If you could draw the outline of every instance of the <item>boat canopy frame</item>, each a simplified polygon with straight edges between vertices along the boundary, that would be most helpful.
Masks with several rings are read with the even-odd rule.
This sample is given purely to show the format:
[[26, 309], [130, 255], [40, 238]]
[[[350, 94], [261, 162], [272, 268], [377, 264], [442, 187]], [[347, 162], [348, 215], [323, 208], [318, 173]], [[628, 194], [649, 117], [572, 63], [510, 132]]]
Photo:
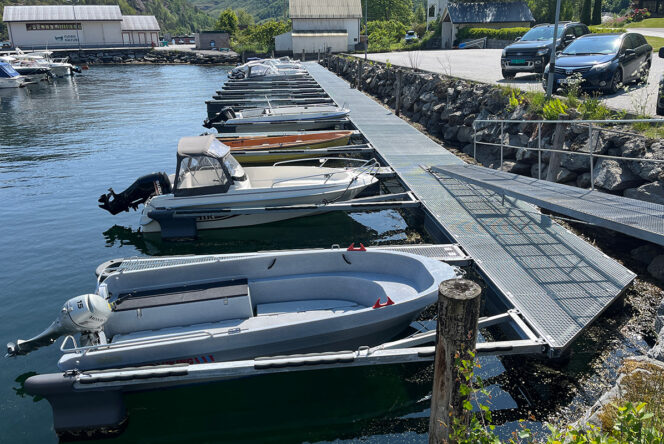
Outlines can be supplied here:
[[[185, 137], [179, 140], [177, 155], [177, 164], [173, 188], [173, 195], [177, 197], [182, 197], [213, 194], [222, 194], [227, 192], [234, 180], [240, 180], [240, 177], [234, 177], [223, 160], [230, 155], [230, 148], [221, 142], [213, 135], [204, 135], [206, 136]], [[218, 171], [220, 181], [219, 185], [191, 187], [181, 187], [181, 174], [196, 171], [190, 170], [191, 164], [195, 159], [200, 164], [198, 171], [212, 168]], [[203, 161], [207, 161], [209, 165], [203, 167]], [[221, 183], [222, 175], [224, 180]], [[189, 163], [185, 166], [185, 162]]]

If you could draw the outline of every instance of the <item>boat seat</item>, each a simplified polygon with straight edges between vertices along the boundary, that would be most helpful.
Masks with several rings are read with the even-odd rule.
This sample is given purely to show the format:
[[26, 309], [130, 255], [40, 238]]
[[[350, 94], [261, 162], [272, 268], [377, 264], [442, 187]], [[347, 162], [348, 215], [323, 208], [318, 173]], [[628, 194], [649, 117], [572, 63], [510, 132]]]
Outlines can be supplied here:
[[248, 283], [247, 279], [237, 279], [229, 281], [216, 282], [197, 285], [177, 287], [176, 288], [151, 290], [120, 295], [114, 305], [114, 311], [122, 311], [157, 307], [187, 303], [207, 301], [228, 298], [248, 297], [249, 293]]
[[256, 316], [262, 316], [301, 312], [322, 310], [343, 311], [358, 310], [366, 307], [353, 302], [346, 300], [321, 299], [319, 300], [302, 300], [282, 302], [259, 304], [256, 305]]

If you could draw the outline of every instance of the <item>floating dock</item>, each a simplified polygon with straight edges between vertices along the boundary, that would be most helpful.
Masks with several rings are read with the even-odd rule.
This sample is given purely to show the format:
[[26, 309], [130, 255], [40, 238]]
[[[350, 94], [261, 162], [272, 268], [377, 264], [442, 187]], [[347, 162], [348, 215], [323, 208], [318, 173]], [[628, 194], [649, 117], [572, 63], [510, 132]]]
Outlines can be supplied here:
[[439, 166], [464, 166], [464, 162], [368, 96], [350, 87], [348, 83], [317, 64], [311, 63], [306, 65], [310, 73], [334, 101], [350, 109], [350, 119], [386, 163], [392, 167], [401, 181], [421, 202], [427, 217], [426, 228], [433, 233], [440, 232], [439, 242], [452, 241], [459, 244], [474, 260], [475, 266], [508, 307], [516, 310], [532, 330], [548, 345], [548, 356], [557, 357], [617, 298], [635, 278], [635, 274], [538, 211], [530, 204], [463, 181], [432, 167]]

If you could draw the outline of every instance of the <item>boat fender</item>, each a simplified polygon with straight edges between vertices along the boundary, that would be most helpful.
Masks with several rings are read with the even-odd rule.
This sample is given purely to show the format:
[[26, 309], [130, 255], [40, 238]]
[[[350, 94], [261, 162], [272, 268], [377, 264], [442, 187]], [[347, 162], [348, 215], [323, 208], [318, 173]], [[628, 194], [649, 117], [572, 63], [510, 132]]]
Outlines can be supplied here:
[[387, 300], [385, 303], [381, 304], [380, 299], [379, 297], [372, 308], [375, 309], [384, 307], [396, 304], [392, 301], [390, 297], [388, 295]]
[[347, 248], [347, 251], [367, 251], [364, 245], [361, 242], [359, 248], [356, 248], [354, 243], [350, 243], [352, 244]]

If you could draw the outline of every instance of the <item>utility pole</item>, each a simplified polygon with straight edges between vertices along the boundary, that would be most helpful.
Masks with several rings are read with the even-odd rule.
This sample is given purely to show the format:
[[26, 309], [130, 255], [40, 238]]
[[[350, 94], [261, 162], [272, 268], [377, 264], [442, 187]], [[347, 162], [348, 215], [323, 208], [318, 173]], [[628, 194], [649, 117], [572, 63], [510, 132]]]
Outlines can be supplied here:
[[549, 72], [547, 80], [547, 88], [546, 95], [547, 99], [551, 97], [553, 90], [553, 86], [555, 70], [556, 53], [557, 45], [557, 38], [559, 23], [559, 19], [561, 3], [561, 0], [557, 0], [556, 5], [555, 19], [552, 42], [551, 47], [550, 57]]
[[367, 60], [368, 54], [367, 56], [368, 50], [368, 29], [367, 25], [368, 7], [368, 0], [365, 0], [365, 12], [364, 16], [365, 32], [365, 46], [364, 44], [365, 54], [364, 59]]

